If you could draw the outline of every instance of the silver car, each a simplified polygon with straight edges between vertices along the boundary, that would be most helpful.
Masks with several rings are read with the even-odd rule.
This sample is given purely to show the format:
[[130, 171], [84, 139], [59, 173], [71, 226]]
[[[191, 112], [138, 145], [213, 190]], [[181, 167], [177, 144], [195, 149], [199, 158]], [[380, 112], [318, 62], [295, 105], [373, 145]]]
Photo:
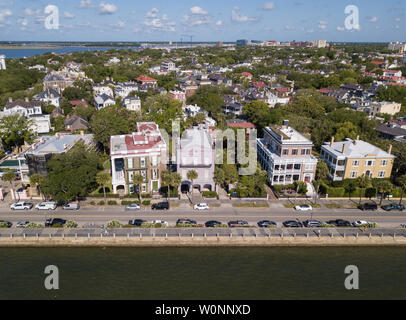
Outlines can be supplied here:
[[138, 204], [134, 203], [133, 204], [127, 205], [125, 208], [125, 210], [140, 210], [141, 208]]

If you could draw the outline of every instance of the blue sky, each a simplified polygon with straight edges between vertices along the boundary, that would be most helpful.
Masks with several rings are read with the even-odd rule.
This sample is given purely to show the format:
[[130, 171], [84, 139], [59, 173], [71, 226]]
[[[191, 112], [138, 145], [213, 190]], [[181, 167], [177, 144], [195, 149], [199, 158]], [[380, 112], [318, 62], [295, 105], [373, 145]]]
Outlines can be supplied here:
[[[185, 35], [194, 35], [194, 41], [234, 41], [238, 39], [273, 40], [308, 40], [325, 39], [329, 41], [406, 41], [406, 0], [276, 0], [272, 1], [254, 0], [108, 0], [0, 0], [0, 40], [37, 41], [172, 41], [189, 40]], [[347, 5], [356, 5], [359, 10], [359, 30], [348, 30], [344, 28], [347, 15], [343, 11]], [[44, 22], [47, 15], [43, 11], [49, 4], [57, 6], [59, 13], [59, 29], [46, 30]]]

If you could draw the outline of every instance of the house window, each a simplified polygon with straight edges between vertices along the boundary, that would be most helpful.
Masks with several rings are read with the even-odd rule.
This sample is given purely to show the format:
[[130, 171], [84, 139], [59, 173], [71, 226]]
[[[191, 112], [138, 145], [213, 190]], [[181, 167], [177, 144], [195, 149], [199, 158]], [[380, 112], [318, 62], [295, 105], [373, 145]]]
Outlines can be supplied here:
[[383, 171], [379, 171], [378, 176], [378, 178], [385, 178], [385, 173], [387, 172]]
[[294, 167], [295, 170], [301, 170], [301, 164], [295, 164]]
[[365, 165], [368, 166], [374, 166], [375, 162], [376, 161], [370, 160], [369, 160], [365, 162]]
[[157, 156], [153, 156], [152, 159], [151, 163], [152, 161], [152, 166], [156, 166], [158, 163], [158, 157]]
[[143, 168], [147, 167], [146, 166], [146, 158], [141, 158], [140, 161], [142, 169]]
[[298, 149], [293, 149], [292, 151], [292, 155], [298, 155]]
[[306, 155], [310, 155], [311, 151], [310, 149], [306, 149]]
[[302, 149], [301, 151], [301, 155], [305, 155], [307, 150], [308, 149]]
[[142, 184], [141, 190], [142, 188], [142, 193], [146, 193], [147, 191], [147, 185], [146, 184]]
[[382, 160], [381, 162], [381, 166], [387, 166], [388, 164], [388, 160]]
[[289, 153], [289, 149], [283, 149], [283, 155], [288, 155]]
[[133, 159], [131, 158], [129, 159], [127, 159], [127, 168], [129, 169], [133, 169]]
[[158, 169], [153, 169], [152, 172], [152, 178], [153, 180], [158, 179]]
[[358, 160], [356, 160], [352, 162], [353, 167], [358, 167], [360, 165], [360, 161]]
[[351, 178], [357, 178], [358, 173], [356, 171], [352, 171], [350, 175]]
[[273, 178], [274, 183], [275, 182], [278, 182], [279, 178], [279, 176], [275, 175]]
[[147, 172], [144, 170], [143, 170], [140, 172], [143, 177], [144, 177], [144, 182], [147, 178]]

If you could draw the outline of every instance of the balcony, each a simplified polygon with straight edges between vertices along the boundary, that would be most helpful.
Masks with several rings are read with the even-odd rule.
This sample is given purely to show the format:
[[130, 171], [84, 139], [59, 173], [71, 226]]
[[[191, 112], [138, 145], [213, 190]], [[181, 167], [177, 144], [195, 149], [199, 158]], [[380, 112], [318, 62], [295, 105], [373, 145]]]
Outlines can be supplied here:
[[115, 176], [113, 176], [112, 183], [115, 184], [125, 184], [125, 175], [124, 171], [116, 171], [115, 174]]

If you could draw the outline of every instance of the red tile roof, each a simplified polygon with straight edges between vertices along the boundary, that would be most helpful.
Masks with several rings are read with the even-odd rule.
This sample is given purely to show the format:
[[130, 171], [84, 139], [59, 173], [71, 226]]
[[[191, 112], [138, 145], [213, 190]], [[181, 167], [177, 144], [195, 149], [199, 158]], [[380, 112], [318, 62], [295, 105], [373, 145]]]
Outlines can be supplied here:
[[249, 122], [242, 122], [240, 123], [228, 123], [229, 128], [230, 127], [237, 128], [252, 129], [255, 129], [255, 125]]
[[140, 75], [136, 80], [140, 82], [157, 82], [157, 80], [146, 75]]
[[256, 82], [254, 82], [252, 83], [254, 87], [259, 88], [266, 88], [267, 86], [264, 82], [260, 81]]

